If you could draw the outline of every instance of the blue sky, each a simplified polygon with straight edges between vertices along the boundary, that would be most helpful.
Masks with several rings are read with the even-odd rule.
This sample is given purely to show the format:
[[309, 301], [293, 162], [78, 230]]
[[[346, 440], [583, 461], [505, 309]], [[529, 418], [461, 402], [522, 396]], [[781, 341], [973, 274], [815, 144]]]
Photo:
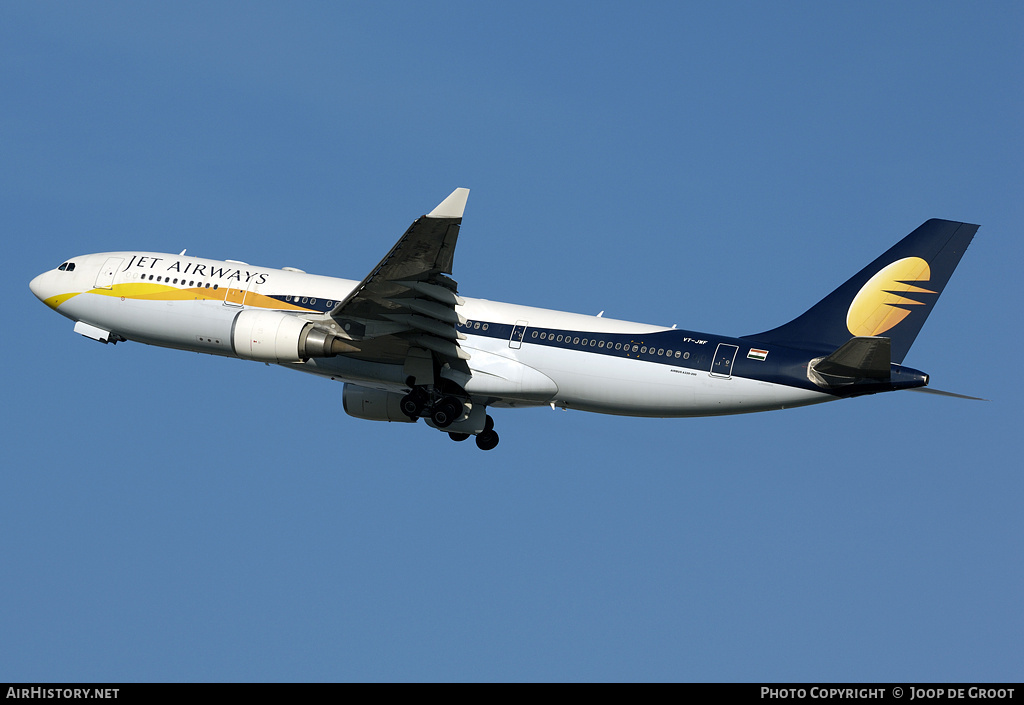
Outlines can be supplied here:
[[[1021, 681], [1024, 620], [1020, 350], [1024, 137], [1024, 9], [1017, 3], [515, 3], [176, 3], [172, 4], [4, 2], [0, 7], [0, 220], [7, 249], [4, 462], [0, 498], [0, 679], [20, 681], [371, 680], [662, 680]], [[465, 295], [734, 335], [757, 332], [792, 319], [930, 216], [980, 223], [981, 229], [905, 362], [930, 373], [935, 387], [992, 399], [985, 404], [903, 392], [769, 414], [693, 420], [645, 420], [543, 410], [494, 412], [502, 444], [487, 454], [420, 426], [376, 424], [345, 415], [339, 385], [261, 365], [127, 344], [106, 347], [81, 337], [30, 295], [28, 280], [75, 254], [124, 249], [180, 252], [359, 279], [410, 224], [459, 185], [471, 188], [454, 273]]]

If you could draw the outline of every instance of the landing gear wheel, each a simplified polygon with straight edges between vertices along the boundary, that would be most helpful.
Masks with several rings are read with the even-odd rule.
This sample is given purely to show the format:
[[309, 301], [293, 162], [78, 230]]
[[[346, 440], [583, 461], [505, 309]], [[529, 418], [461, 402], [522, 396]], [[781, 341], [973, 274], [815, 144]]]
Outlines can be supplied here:
[[492, 428], [481, 433], [476, 436], [476, 445], [482, 450], [486, 451], [495, 448], [499, 442], [499, 436]]
[[449, 436], [453, 441], [460, 442], [467, 440], [471, 435], [467, 433], [463, 433], [449, 432]]
[[430, 418], [438, 428], [445, 428], [460, 418], [465, 412], [464, 406], [458, 398], [449, 396], [442, 399], [435, 407]]
[[414, 389], [412, 392], [404, 396], [400, 402], [401, 411], [407, 416], [413, 419], [418, 419], [426, 405], [427, 400], [426, 395], [420, 389]]

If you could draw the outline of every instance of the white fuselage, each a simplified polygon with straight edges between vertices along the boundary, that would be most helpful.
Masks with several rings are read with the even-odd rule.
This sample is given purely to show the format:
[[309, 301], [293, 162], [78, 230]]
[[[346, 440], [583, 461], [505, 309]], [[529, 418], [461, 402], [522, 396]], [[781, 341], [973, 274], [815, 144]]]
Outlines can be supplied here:
[[[834, 395], [733, 373], [713, 374], [711, 365], [719, 344], [720, 336], [703, 336], [658, 326], [469, 298], [457, 310], [464, 321], [456, 329], [465, 336], [459, 346], [470, 355], [471, 379], [464, 385], [468, 394], [493, 406], [551, 405], [610, 414], [662, 417], [704, 416], [778, 409], [834, 400]], [[241, 310], [261, 309], [323, 319], [336, 303], [345, 299], [360, 282], [300, 272], [168, 254], [128, 251], [75, 257], [73, 271], [50, 270], [31, 281], [32, 291], [49, 306], [84, 327], [76, 329], [93, 338], [95, 331], [146, 344], [235, 357], [231, 330]], [[287, 363], [283, 366], [369, 387], [399, 391], [406, 385], [402, 366], [342, 356]]]

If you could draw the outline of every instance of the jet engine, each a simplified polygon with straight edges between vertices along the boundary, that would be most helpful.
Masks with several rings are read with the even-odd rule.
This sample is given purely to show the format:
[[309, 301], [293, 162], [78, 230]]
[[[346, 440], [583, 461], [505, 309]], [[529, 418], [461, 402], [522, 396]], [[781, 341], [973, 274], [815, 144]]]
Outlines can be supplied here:
[[244, 310], [236, 317], [232, 330], [232, 346], [235, 353], [240, 358], [270, 363], [302, 362], [310, 358], [329, 357], [359, 350], [338, 337], [315, 327], [313, 323], [296, 316], [273, 311]]
[[417, 419], [408, 417], [401, 409], [401, 400], [405, 395], [400, 393], [378, 390], [345, 382], [343, 390], [343, 406], [346, 413], [354, 417], [367, 420], [414, 423]]

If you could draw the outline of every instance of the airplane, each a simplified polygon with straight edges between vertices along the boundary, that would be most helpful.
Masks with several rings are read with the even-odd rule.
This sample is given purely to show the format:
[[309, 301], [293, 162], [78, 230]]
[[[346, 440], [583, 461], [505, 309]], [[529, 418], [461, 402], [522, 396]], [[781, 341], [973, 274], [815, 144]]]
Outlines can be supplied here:
[[459, 187], [427, 214], [417, 219], [361, 282], [312, 274], [291, 267], [275, 268], [162, 253], [126, 251], [75, 256], [30, 281], [31, 291], [49, 307], [75, 322], [73, 331], [102, 343], [126, 341], [273, 364], [343, 382], [343, 408], [349, 415], [366, 420], [414, 423], [419, 420], [461, 442], [473, 436], [479, 449], [492, 450], [500, 441], [488, 408], [550, 407], [638, 417], [697, 417], [786, 409], [874, 393], [908, 389], [974, 399], [927, 388], [929, 375], [901, 364], [979, 226], [933, 218], [927, 221], [811, 308], [785, 325], [752, 335], [732, 337], [607, 318], [463, 297], [453, 276], [455, 248], [469, 191]]

